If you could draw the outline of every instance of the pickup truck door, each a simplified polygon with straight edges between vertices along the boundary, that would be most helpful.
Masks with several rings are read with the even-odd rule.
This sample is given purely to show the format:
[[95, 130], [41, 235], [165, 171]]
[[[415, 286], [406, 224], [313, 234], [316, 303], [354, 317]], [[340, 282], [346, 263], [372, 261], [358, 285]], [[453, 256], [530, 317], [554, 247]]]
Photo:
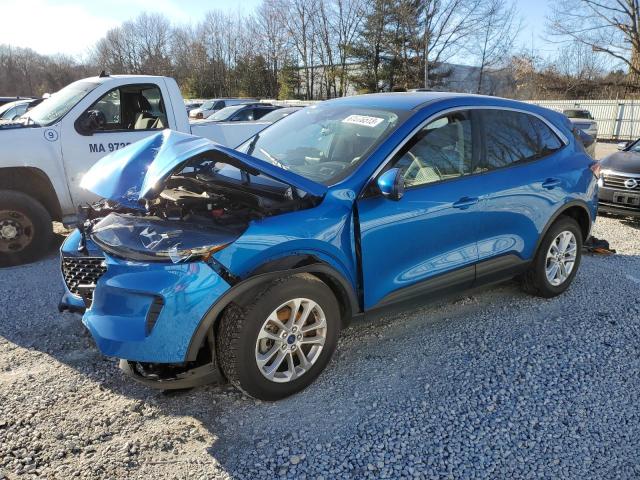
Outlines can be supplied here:
[[61, 126], [61, 140], [64, 164], [69, 185], [70, 194], [75, 205], [95, 201], [99, 198], [79, 186], [81, 179], [91, 166], [104, 156], [166, 128], [173, 128], [174, 113], [166, 108], [172, 104], [167, 103], [168, 93], [162, 81], [158, 83], [119, 84], [109, 83], [96, 94], [77, 105], [64, 119]]

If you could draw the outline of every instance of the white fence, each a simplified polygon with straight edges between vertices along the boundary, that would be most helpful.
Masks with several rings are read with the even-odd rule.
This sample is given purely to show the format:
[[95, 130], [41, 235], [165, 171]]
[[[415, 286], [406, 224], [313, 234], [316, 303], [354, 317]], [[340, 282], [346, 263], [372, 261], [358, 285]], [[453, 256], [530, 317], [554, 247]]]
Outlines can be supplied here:
[[562, 112], [563, 110], [576, 108], [588, 110], [598, 123], [598, 139], [607, 140], [637, 140], [640, 136], [640, 100], [542, 100], [538, 101], [534, 100], [529, 102], [543, 107]]

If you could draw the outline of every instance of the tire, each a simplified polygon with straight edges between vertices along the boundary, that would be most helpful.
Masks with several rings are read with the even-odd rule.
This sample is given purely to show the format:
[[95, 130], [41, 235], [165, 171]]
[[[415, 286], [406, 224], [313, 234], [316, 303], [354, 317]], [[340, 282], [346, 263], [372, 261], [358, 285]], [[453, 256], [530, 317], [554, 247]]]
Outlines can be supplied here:
[[[573, 218], [566, 216], [560, 216], [552, 225], [547, 232], [540, 244], [534, 260], [532, 264], [522, 277], [522, 288], [528, 293], [545, 298], [551, 298], [561, 294], [569, 288], [579, 268], [581, 262], [583, 241], [581, 229], [578, 224]], [[547, 256], [550, 252], [552, 242], [556, 241], [560, 234], [566, 234], [567, 232], [572, 235], [575, 240], [575, 258], [570, 272], [564, 280], [556, 279], [554, 280], [560, 284], [555, 284], [548, 278], [547, 271]], [[568, 251], [573, 249], [566, 248]]]
[[[332, 290], [315, 276], [308, 274], [301, 274], [281, 278], [259, 289], [246, 297], [251, 299], [243, 304], [232, 303], [223, 313], [216, 337], [216, 347], [220, 368], [230, 383], [248, 395], [263, 400], [273, 401], [287, 397], [305, 388], [317, 378], [329, 362], [335, 350], [341, 324], [339, 307]], [[283, 326], [289, 326], [292, 308], [286, 303], [302, 298], [302, 310], [298, 318], [302, 319], [302, 311], [310, 310], [303, 330], [321, 324], [324, 316], [326, 327], [302, 333], [298, 327], [299, 346], [290, 344], [292, 332], [280, 329], [268, 319], [276, 315]], [[272, 368], [281, 355], [285, 356], [278, 368], [297, 373], [287, 378], [287, 372], [275, 371], [272, 378], [268, 378], [266, 372]], [[258, 365], [258, 355], [265, 359], [274, 348], [272, 360], [262, 367]], [[324, 345], [314, 344], [304, 342], [319, 339], [324, 335]], [[304, 355], [307, 360], [304, 370], [300, 355]], [[268, 329], [271, 337], [259, 339]], [[291, 355], [291, 362], [299, 364], [291, 369], [288, 355]], [[298, 347], [296, 352], [287, 350]], [[276, 335], [280, 340], [271, 340]]]
[[41, 203], [30, 196], [21, 192], [8, 190], [0, 190], [0, 267], [13, 266], [34, 261], [47, 253], [52, 241], [53, 234], [51, 216]]

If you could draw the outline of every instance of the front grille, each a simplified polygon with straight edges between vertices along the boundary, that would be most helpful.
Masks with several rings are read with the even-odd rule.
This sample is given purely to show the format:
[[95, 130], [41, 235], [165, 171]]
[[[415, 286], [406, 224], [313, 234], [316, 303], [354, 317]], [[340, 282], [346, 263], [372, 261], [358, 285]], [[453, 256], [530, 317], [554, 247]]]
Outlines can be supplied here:
[[[631, 177], [617, 174], [605, 173], [603, 175], [603, 185], [607, 187], [612, 188], [624, 190], [640, 190], [640, 178], [636, 177]], [[625, 185], [626, 180], [635, 180], [635, 186], [631, 188]]]
[[63, 257], [62, 262], [62, 269], [65, 282], [70, 292], [85, 299], [90, 303], [92, 301], [94, 289], [99, 278], [106, 272], [106, 268], [103, 257]]

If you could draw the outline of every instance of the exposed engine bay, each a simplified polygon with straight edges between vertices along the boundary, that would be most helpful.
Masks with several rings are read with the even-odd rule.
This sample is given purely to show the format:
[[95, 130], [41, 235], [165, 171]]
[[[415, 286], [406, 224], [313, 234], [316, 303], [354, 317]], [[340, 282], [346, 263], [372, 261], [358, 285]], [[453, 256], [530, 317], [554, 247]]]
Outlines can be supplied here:
[[143, 261], [171, 259], [174, 263], [217, 251], [237, 239], [246, 229], [251, 221], [278, 214], [311, 207], [319, 200], [282, 182], [276, 181], [257, 172], [250, 173], [234, 166], [201, 157], [192, 159], [181, 166], [176, 173], [170, 174], [150, 197], [139, 201], [140, 208], [125, 207], [111, 200], [104, 200], [81, 208], [81, 230], [84, 236], [89, 236], [102, 248], [110, 253], [130, 259]]

